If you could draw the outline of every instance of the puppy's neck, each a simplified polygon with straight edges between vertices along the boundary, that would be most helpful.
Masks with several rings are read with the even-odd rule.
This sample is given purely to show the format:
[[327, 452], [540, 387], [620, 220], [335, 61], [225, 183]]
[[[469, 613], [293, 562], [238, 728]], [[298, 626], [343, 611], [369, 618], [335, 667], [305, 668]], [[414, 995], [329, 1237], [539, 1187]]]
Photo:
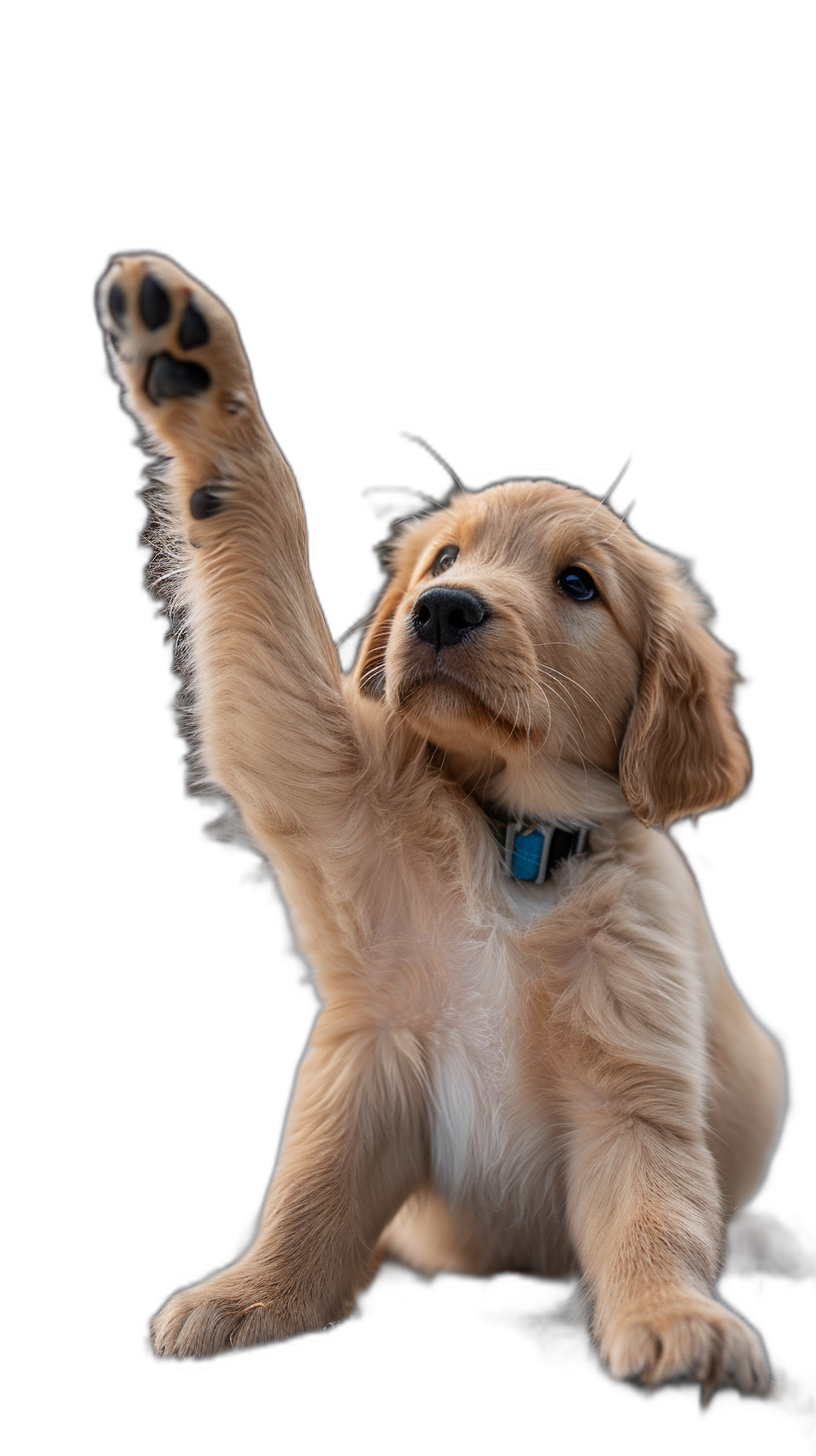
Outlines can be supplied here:
[[447, 778], [455, 781], [468, 797], [483, 805], [491, 814], [511, 820], [530, 822], [558, 822], [577, 826], [610, 824], [631, 815], [617, 779], [603, 770], [588, 764], [578, 765], [563, 761], [550, 761], [539, 756], [528, 759], [522, 755], [507, 759], [487, 754], [481, 759], [469, 753], [431, 748], [432, 759]]
[[504, 759], [492, 754], [479, 755], [466, 751], [440, 747], [428, 744], [432, 764], [448, 779], [456, 783], [468, 797], [472, 797], [478, 802], [489, 800], [493, 783], [506, 766]]

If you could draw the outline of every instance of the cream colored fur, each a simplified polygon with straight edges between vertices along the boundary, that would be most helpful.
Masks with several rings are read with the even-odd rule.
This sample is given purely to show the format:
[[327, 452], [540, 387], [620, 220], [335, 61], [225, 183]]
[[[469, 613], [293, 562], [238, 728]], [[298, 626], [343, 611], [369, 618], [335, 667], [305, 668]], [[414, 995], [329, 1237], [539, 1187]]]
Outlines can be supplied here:
[[[283, 1149], [257, 1240], [237, 1264], [170, 1300], [153, 1323], [157, 1352], [196, 1356], [318, 1328], [342, 1317], [385, 1253], [427, 1270], [580, 1272], [591, 1299], [593, 1338], [612, 1373], [654, 1384], [677, 1376], [764, 1393], [770, 1378], [758, 1335], [715, 1297], [725, 1221], [760, 1182], [780, 1127], [784, 1077], [776, 1045], [749, 1014], [723, 968], [690, 873], [666, 829], [673, 819], [727, 803], [745, 787], [750, 759], [731, 710], [733, 659], [707, 631], [705, 606], [672, 560], [644, 543], [600, 501], [549, 481], [508, 482], [481, 492], [455, 492], [445, 507], [403, 528], [395, 541], [388, 581], [351, 678], [344, 679], [309, 576], [302, 506], [292, 475], [263, 420], [234, 323], [221, 303], [165, 258], [116, 258], [99, 288], [99, 310], [127, 405], [166, 464], [165, 530], [176, 573], [174, 594], [188, 615], [183, 664], [192, 675], [203, 757], [210, 780], [233, 798], [253, 839], [275, 866], [324, 1006], [298, 1077]], [[591, 853], [563, 863], [546, 886], [518, 884], [506, 877], [484, 808], [505, 816], [591, 826]], [[434, 583], [478, 594], [491, 616], [460, 643], [435, 652], [411, 627], [417, 600]], [[206, 366], [212, 382], [201, 394], [154, 403], [144, 390], [148, 360], [161, 350]], [[149, 272], [170, 298], [169, 322], [150, 331], [139, 316], [138, 287]], [[209, 342], [181, 353], [178, 319], [191, 298], [209, 321]], [[557, 584], [569, 565], [590, 572], [600, 597], [577, 603]], [[192, 493], [209, 485], [221, 506], [205, 520], [191, 515]], [[429, 575], [440, 548], [460, 548], [443, 575]], [[127, 299], [124, 321], [108, 307], [114, 282]]]

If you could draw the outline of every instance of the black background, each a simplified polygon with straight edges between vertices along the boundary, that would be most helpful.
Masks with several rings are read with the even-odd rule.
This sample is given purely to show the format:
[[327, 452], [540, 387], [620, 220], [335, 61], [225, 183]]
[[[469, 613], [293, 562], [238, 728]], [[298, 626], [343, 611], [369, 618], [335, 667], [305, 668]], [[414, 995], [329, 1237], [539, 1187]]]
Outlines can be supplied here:
[[[367, 616], [381, 581], [374, 550], [396, 519], [444, 498], [452, 481], [422, 440], [472, 489], [513, 477], [561, 479], [609, 501], [646, 540], [687, 559], [715, 605], [717, 635], [736, 651], [744, 679], [737, 706], [756, 764], [750, 791], [732, 807], [678, 830], [737, 984], [790, 1056], [794, 1107], [759, 1203], [812, 1240], [809, 1192], [813, 1102], [799, 866], [809, 850], [803, 800], [811, 753], [801, 737], [801, 466], [789, 430], [801, 399], [788, 354], [790, 323], [759, 244], [706, 182], [691, 211], [668, 198], [632, 212], [628, 179], [618, 174], [586, 204], [512, 189], [426, 198], [405, 178], [353, 178], [340, 157], [304, 177], [290, 164], [259, 192], [229, 178], [217, 146], [208, 198], [163, 173], [125, 202], [112, 182], [86, 208], [71, 300], [93, 445], [85, 465], [83, 529], [100, 537], [71, 583], [83, 650], [71, 662], [91, 837], [67, 872], [70, 927], [85, 935], [94, 974], [70, 1009], [104, 1017], [75, 1073], [89, 1100], [92, 1260], [104, 1288], [116, 1292], [97, 1356], [124, 1386], [127, 1417], [181, 1433], [213, 1415], [243, 1431], [267, 1412], [331, 1440], [339, 1417], [352, 1432], [420, 1429], [432, 1413], [438, 1435], [488, 1434], [532, 1419], [543, 1439], [566, 1420], [571, 1431], [719, 1440], [737, 1433], [744, 1450], [798, 1439], [803, 1413], [719, 1396], [703, 1421], [691, 1389], [670, 1390], [649, 1402], [602, 1379], [584, 1345], [560, 1325], [528, 1318], [569, 1298], [570, 1290], [522, 1281], [445, 1281], [426, 1287], [395, 1275], [379, 1282], [361, 1322], [285, 1347], [202, 1366], [164, 1366], [146, 1354], [146, 1322], [171, 1292], [230, 1261], [248, 1239], [268, 1181], [292, 1078], [314, 1011], [276, 896], [257, 859], [207, 833], [218, 812], [185, 793], [184, 745], [176, 728], [169, 629], [143, 588], [144, 458], [109, 375], [93, 310], [94, 285], [115, 252], [164, 252], [220, 296], [236, 316], [269, 425], [293, 468], [305, 505], [312, 575], [335, 642]], [[813, 1294], [803, 1281], [730, 1278], [728, 1297], [765, 1332], [772, 1364], [794, 1390], [806, 1387], [812, 1356], [803, 1341]], [[354, 657], [355, 633], [339, 646], [345, 665]]]

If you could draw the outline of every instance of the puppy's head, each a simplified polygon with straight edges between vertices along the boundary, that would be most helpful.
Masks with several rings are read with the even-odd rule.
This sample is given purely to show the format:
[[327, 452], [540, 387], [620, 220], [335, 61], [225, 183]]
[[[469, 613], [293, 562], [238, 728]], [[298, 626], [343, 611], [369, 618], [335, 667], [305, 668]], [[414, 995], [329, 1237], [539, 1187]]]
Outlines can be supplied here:
[[399, 528], [388, 550], [389, 580], [361, 648], [355, 676], [361, 694], [380, 698], [434, 746], [477, 764], [501, 765], [528, 787], [512, 796], [530, 794], [537, 774], [552, 784], [554, 771], [580, 769], [584, 780], [614, 780], [634, 813], [646, 824], [663, 823], [727, 803], [743, 790], [750, 771], [749, 755], [730, 708], [735, 675], [732, 656], [705, 630], [706, 606], [672, 559], [645, 544], [605, 506], [578, 490], [550, 482], [509, 482], [480, 492], [459, 492], [436, 512]]

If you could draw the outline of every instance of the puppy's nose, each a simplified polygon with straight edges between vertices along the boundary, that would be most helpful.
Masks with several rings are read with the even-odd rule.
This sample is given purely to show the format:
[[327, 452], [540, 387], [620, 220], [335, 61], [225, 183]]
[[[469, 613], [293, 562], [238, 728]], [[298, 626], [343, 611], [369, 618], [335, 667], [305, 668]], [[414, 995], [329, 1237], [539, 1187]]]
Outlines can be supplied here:
[[420, 639], [431, 644], [438, 650], [443, 647], [458, 644], [468, 634], [485, 621], [489, 614], [488, 609], [475, 594], [461, 589], [440, 587], [427, 590], [417, 600], [411, 619], [413, 630]]

